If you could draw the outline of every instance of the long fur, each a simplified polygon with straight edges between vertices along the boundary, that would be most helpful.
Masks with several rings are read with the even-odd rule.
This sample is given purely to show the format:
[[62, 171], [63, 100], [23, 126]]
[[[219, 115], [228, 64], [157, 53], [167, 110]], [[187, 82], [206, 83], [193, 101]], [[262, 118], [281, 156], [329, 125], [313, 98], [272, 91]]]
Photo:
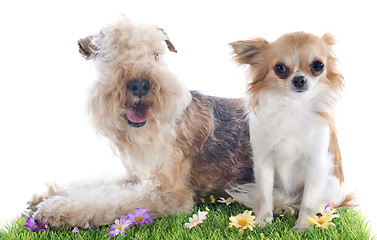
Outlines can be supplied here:
[[[250, 81], [248, 85], [247, 104], [251, 112], [250, 119], [250, 130], [255, 168], [254, 168], [256, 183], [238, 186], [228, 191], [232, 196], [246, 205], [253, 208], [257, 207], [259, 212], [257, 217], [257, 221], [265, 220], [271, 223], [273, 208], [285, 208], [291, 211], [300, 209], [299, 217], [296, 223], [295, 229], [304, 230], [308, 225], [306, 218], [331, 201], [338, 205], [344, 201], [345, 195], [340, 185], [344, 180], [339, 149], [337, 141], [333, 117], [333, 109], [343, 85], [343, 78], [336, 68], [336, 59], [331, 49], [334, 39], [327, 33], [321, 39], [313, 35], [301, 32], [284, 35], [272, 44], [261, 38], [235, 42], [231, 44], [234, 49], [235, 60], [241, 64], [247, 64], [250, 69]], [[304, 76], [307, 81], [305, 92], [297, 92], [292, 79], [297, 76]], [[314, 72], [310, 65], [315, 61], [321, 61], [325, 67], [323, 72]], [[284, 64], [288, 70], [286, 74], [279, 75], [274, 71], [274, 67], [279, 64]]]
[[[127, 174], [111, 180], [95, 180], [62, 186], [55, 184], [50, 185], [46, 193], [35, 195], [29, 202], [29, 208], [35, 211], [34, 216], [37, 220], [49, 223], [51, 227], [82, 226], [87, 222], [94, 226], [106, 225], [128, 212], [132, 212], [136, 207], [145, 207], [155, 217], [182, 212], [189, 212], [200, 198], [212, 194], [216, 197], [226, 195], [225, 190], [233, 185], [246, 183], [254, 181], [248, 125], [248, 114], [241, 99], [230, 99], [207, 96], [198, 92], [189, 92], [170, 71], [164, 62], [163, 56], [168, 44], [169, 49], [175, 50], [165, 32], [156, 26], [135, 24], [127, 19], [123, 19], [102, 29], [98, 34], [79, 40], [80, 52], [86, 59], [93, 60], [98, 72], [98, 78], [91, 91], [89, 102], [89, 113], [92, 123], [100, 135], [105, 136], [114, 150], [120, 157]], [[148, 108], [148, 115], [145, 125], [140, 127], [131, 126], [126, 118], [127, 111], [141, 101]], [[150, 85], [148, 93], [142, 97], [135, 97], [127, 86], [133, 79], [147, 79]]]

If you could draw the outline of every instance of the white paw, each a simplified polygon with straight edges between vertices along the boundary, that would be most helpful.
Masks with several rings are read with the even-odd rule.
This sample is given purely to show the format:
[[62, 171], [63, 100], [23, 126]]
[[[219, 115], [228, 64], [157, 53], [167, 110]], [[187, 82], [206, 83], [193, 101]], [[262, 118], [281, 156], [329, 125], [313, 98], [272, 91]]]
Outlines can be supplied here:
[[271, 224], [273, 219], [273, 216], [272, 211], [268, 213], [259, 213], [256, 219], [257, 224], [261, 226], [261, 227], [265, 227], [267, 223], [268, 224]]
[[301, 220], [297, 220], [295, 226], [292, 228], [298, 232], [302, 232], [306, 231], [309, 227], [310, 225], [306, 220], [302, 221]]
[[72, 220], [70, 211], [71, 207], [70, 202], [66, 198], [58, 196], [54, 196], [45, 200], [37, 205], [37, 210], [34, 214], [35, 219], [44, 223], [48, 223], [50, 227], [54, 228], [58, 228], [66, 226], [71, 225]]

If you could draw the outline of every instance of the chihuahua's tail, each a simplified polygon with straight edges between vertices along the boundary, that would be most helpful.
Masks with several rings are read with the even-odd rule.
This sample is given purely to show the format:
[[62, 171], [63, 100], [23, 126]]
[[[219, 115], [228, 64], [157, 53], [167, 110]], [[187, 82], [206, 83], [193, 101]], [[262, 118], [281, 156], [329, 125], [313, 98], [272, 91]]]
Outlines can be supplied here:
[[[249, 184], [240, 185], [232, 187], [231, 189], [227, 189], [226, 191], [232, 198], [250, 208], [255, 209], [258, 205], [258, 192], [257, 187], [255, 183], [247, 183]], [[301, 194], [294, 196], [290, 196], [280, 189], [274, 188], [273, 193], [273, 199], [274, 213], [280, 214], [283, 209], [285, 213], [293, 215], [299, 208], [301, 200]]]

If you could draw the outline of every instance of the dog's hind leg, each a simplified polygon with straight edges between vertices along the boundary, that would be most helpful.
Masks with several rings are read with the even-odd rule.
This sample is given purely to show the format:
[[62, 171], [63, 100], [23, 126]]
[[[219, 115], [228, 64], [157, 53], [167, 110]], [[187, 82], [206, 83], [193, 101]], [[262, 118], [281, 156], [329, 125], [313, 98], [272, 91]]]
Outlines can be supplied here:
[[136, 176], [129, 173], [127, 178], [124, 178], [124, 176], [103, 179], [99, 178], [95, 180], [84, 180], [77, 182], [65, 185], [59, 185], [55, 183], [57, 182], [46, 183], [47, 191], [43, 193], [38, 194], [34, 194], [31, 199], [27, 202], [28, 208], [34, 212], [37, 211], [37, 206], [42, 202], [46, 200], [55, 196], [64, 196], [68, 194], [67, 191], [70, 189], [87, 189], [95, 186], [108, 185], [108, 181], [113, 181], [112, 183], [120, 185], [125, 184], [135, 184], [139, 181]]
[[[72, 184], [65, 187], [54, 187], [60, 191], [56, 191], [50, 196], [44, 196], [41, 202], [35, 206], [34, 218], [40, 221], [48, 223], [50, 227], [57, 228], [68, 226], [76, 226], [83, 227], [87, 221], [93, 226], [100, 226], [109, 224], [114, 222], [114, 220], [130, 212], [134, 212], [135, 208], [146, 208], [155, 217], [159, 217], [165, 214], [190, 211], [194, 205], [192, 193], [189, 189], [172, 189], [166, 186], [162, 187], [150, 182], [133, 184], [122, 184], [118, 181], [109, 183], [103, 182], [98, 182], [94, 184]], [[175, 196], [180, 194], [181, 198]]]

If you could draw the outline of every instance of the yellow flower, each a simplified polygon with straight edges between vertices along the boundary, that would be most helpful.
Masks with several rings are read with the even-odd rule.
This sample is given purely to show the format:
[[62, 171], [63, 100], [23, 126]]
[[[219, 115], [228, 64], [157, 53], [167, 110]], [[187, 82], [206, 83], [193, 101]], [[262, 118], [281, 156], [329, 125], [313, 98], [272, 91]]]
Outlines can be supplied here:
[[205, 201], [205, 199], [204, 198], [200, 198], [200, 200], [203, 204]]
[[311, 217], [309, 217], [306, 219], [309, 224], [314, 225], [315, 225], [321, 229], [326, 229], [330, 226], [335, 226], [335, 224], [330, 221], [334, 218], [334, 216], [327, 214], [325, 214], [320, 217], [316, 216], [318, 215], [314, 215]]
[[264, 238], [264, 234], [262, 233], [260, 233], [261, 238]]
[[252, 232], [253, 228], [253, 227], [256, 222], [254, 221], [255, 217], [255, 216], [250, 215], [252, 214], [252, 211], [245, 210], [245, 212], [234, 217], [230, 217], [229, 219], [231, 222], [229, 223], [229, 227], [233, 227], [240, 228], [238, 232], [243, 233], [243, 230], [247, 229], [248, 227]]
[[207, 207], [205, 207], [205, 210], [208, 212], [211, 210]]
[[210, 199], [211, 203], [215, 203], [215, 199], [214, 199], [213, 195], [210, 195]]

